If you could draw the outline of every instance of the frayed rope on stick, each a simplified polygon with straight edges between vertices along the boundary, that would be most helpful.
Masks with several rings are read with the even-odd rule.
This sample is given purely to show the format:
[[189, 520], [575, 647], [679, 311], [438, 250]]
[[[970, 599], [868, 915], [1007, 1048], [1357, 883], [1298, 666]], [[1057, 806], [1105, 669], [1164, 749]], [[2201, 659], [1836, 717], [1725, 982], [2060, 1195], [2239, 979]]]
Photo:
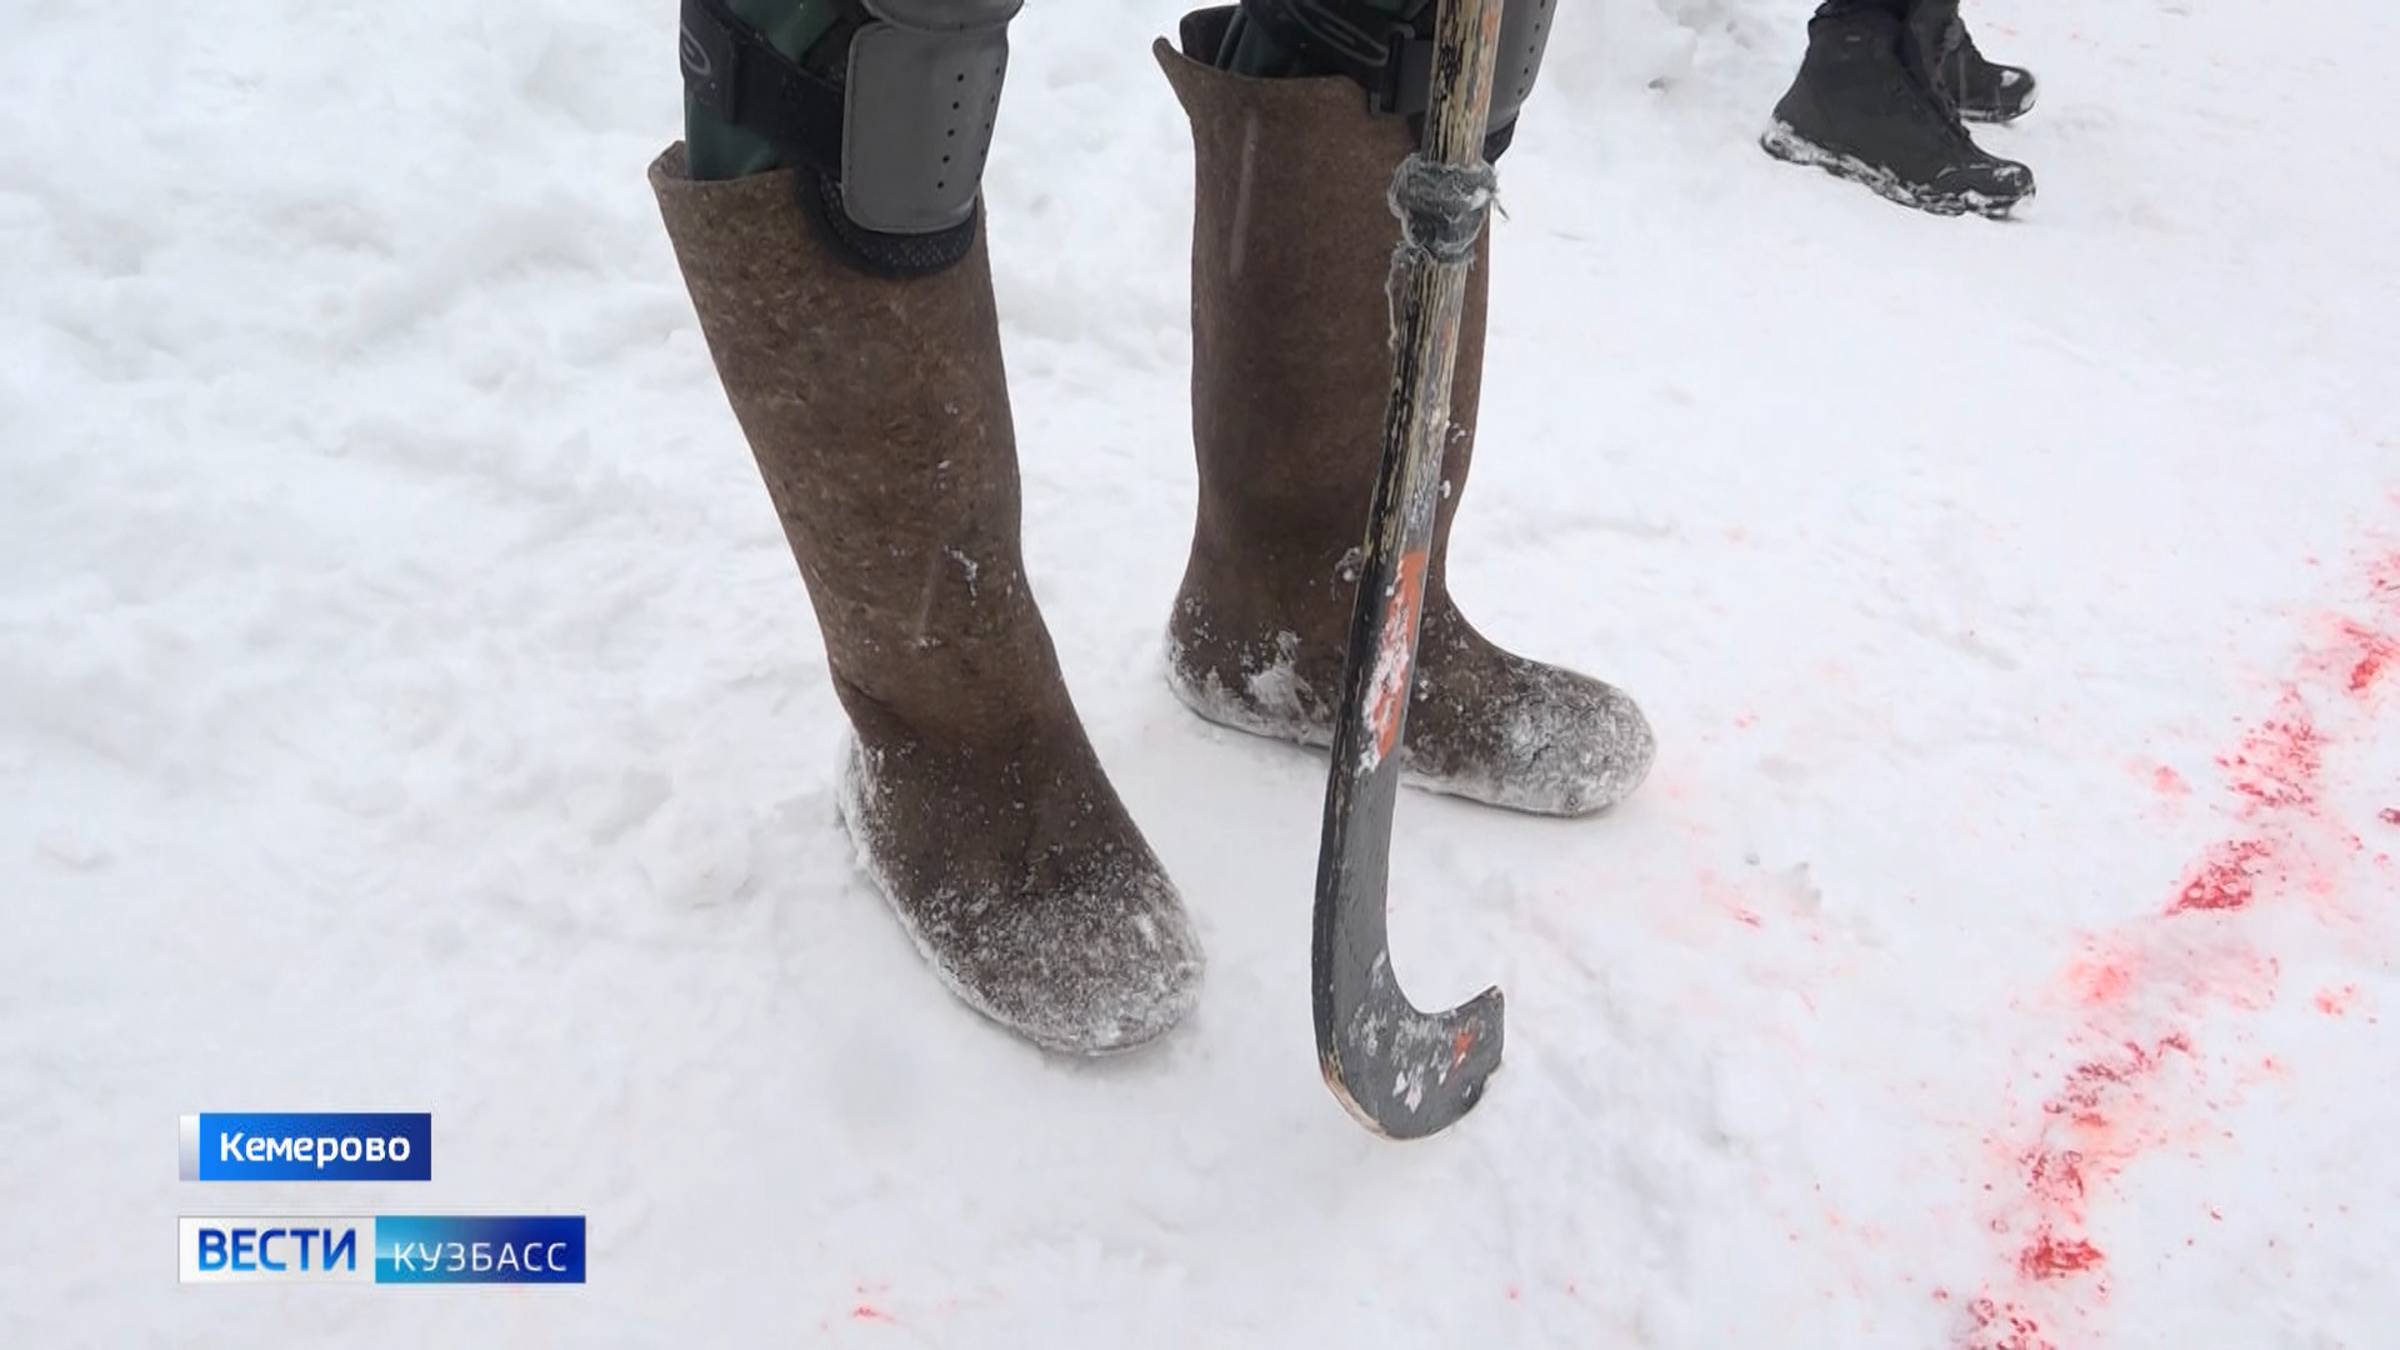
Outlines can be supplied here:
[[1395, 174], [1389, 194], [1390, 207], [1403, 224], [1402, 258], [1412, 253], [1436, 264], [1458, 264], [1470, 261], [1496, 195], [1497, 174], [1487, 162], [1465, 166], [1447, 165], [1413, 153]]

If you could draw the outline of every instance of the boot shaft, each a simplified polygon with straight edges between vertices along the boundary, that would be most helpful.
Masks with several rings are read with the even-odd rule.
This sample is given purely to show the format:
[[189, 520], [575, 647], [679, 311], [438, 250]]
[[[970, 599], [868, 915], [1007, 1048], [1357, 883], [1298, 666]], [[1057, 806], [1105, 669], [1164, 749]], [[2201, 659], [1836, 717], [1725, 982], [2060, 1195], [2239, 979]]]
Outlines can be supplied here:
[[[1394, 364], [1387, 285], [1400, 228], [1388, 202], [1394, 171], [1416, 147], [1405, 118], [1375, 116], [1347, 77], [1252, 79], [1211, 68], [1222, 21], [1207, 11], [1185, 21], [1181, 53], [1162, 42], [1156, 52], [1193, 126], [1196, 176], [1193, 264], [1194, 437], [1201, 489], [1192, 556], [1169, 625], [1168, 676], [1179, 697], [1205, 718], [1249, 732], [1310, 744], [1330, 743], [1358, 582], [1357, 567], [1382, 452]], [[1448, 541], [1472, 454], [1482, 380], [1491, 234], [1484, 231], [1468, 278], [1433, 544], [1425, 578], [1421, 637], [1403, 753], [1411, 782], [1516, 810], [1581, 815], [1619, 801], [1646, 773], [1655, 742], [1633, 701], [1599, 681], [1509, 652], [1486, 639], [1459, 612], [1446, 586]]]
[[[1259, 79], [1215, 70], [1208, 59], [1221, 41], [1222, 10], [1187, 17], [1180, 52], [1161, 41], [1157, 56], [1190, 120], [1195, 154], [1195, 215], [1192, 252], [1193, 424], [1200, 492], [1195, 555], [1259, 560], [1259, 572], [1330, 581], [1361, 536], [1379, 455], [1391, 373], [1390, 318], [1385, 290], [1398, 225], [1387, 200], [1392, 173], [1415, 146], [1405, 119], [1370, 113], [1356, 85], [1341, 77]], [[1470, 455], [1479, 400], [1488, 287], [1487, 252], [1471, 273], [1452, 403], [1454, 433], [1444, 471], [1451, 486], [1437, 530], [1436, 571]]]
[[980, 236], [962, 263], [936, 275], [900, 281], [867, 275], [839, 256], [797, 202], [801, 178], [789, 169], [714, 183], [689, 179], [681, 146], [652, 165], [651, 181], [727, 396], [753, 451], [817, 613], [835, 680], [854, 719], [861, 723], [899, 711], [969, 739], [1057, 699], [1054, 661], [1024, 578], [1019, 540], [1020, 492], [1008, 395], [986, 253]]

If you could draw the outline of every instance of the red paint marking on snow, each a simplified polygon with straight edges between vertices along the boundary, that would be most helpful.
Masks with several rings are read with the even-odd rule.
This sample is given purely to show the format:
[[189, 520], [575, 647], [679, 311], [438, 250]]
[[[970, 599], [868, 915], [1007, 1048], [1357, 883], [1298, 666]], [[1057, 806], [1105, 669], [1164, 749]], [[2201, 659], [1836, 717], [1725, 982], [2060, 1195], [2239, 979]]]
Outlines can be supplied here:
[[2080, 1237], [2060, 1238], [2045, 1230], [2019, 1256], [2019, 1269], [2027, 1278], [2039, 1281], [2057, 1280], [2098, 1267], [2104, 1262], [2104, 1254], [2088, 1240]]
[[[2246, 723], [2219, 757], [2228, 830], [2187, 864], [2164, 910], [2086, 938], [2058, 980], [2064, 1004], [2081, 1019], [2059, 1058], [2070, 1066], [2035, 1111], [2015, 1107], [2015, 1125], [1986, 1136], [2012, 1184], [1984, 1187], [1996, 1198], [1983, 1223], [1994, 1245], [1995, 1272], [1968, 1307], [1957, 1350], [2058, 1350], [2038, 1316], [2057, 1327], [2084, 1318], [2107, 1296], [2109, 1259], [2088, 1232], [2088, 1211], [2140, 1157], [2170, 1144], [2196, 1151], [2203, 1140], [2233, 1137], [2208, 1116], [2240, 1093], [2201, 1095], [2209, 1068], [2253, 1064], [2269, 1076], [2289, 1074], [2276, 1056], [2203, 1058], [2194, 1051], [2193, 1029], [2210, 1010], [2257, 1011], [2275, 1003], [2282, 964], [2246, 942], [2250, 912], [2272, 906], [2310, 905], [2327, 921], [2363, 922], [2362, 898], [2343, 895], [2342, 870], [2352, 859], [2381, 859], [2328, 808], [2328, 749], [2372, 735], [2376, 717], [2392, 704], [2383, 692], [2400, 685], [2400, 549], [2375, 558], [2368, 571], [2373, 614], [2331, 615], [2296, 657], [2293, 676], [2264, 715]], [[2147, 768], [2148, 785], [2160, 796], [2182, 797], [2192, 789], [2172, 767], [2158, 763]], [[2316, 990], [2316, 1007], [2327, 1016], [2345, 1016], [2356, 987]], [[2377, 813], [2384, 824], [2400, 826], [2400, 806]], [[2191, 916], [2206, 910], [2218, 924], [2201, 926]]]
[[2315, 662], [2319, 670], [2330, 668], [2345, 673], [2348, 692], [2363, 699], [2372, 694], [2400, 661], [2400, 552], [2380, 560], [2373, 570], [2371, 594], [2381, 612], [2375, 622], [2365, 622], [2353, 615], [2334, 615], [2332, 626], [2333, 638]]
[[1505, 1287], [1505, 1295], [1509, 1302], [1518, 1302], [1521, 1298], [1521, 1287], [1512, 1283]]
[[2361, 651], [2349, 675], [2349, 690], [2355, 694], [2370, 693], [2395, 661], [2400, 659], [2400, 642], [2385, 634], [2368, 629], [2354, 623], [2344, 623], [2345, 634], [2360, 643]]
[[2246, 908], [2255, 897], [2257, 876], [2272, 862], [2276, 849], [2267, 840], [2252, 838], [2214, 844], [2195, 870], [2187, 876], [2168, 912], [2176, 914], [2200, 910], [2236, 910]]
[[2225, 772], [2229, 789], [2265, 807], [2307, 807], [2315, 804], [2317, 779], [2322, 769], [2322, 738], [2293, 685], [2285, 688], [2280, 716], [2263, 721], [2243, 738], [2237, 747], [2216, 759]]
[[2042, 1149], [2028, 1156], [2026, 1166], [2029, 1189], [2048, 1204], [2063, 1210], [2080, 1205], [2088, 1189], [2082, 1170], [2083, 1154], [2073, 1149], [2057, 1151]]
[[2071, 961], [2065, 973], [2064, 981], [2070, 995], [2078, 1002], [2093, 1006], [2105, 1005], [2122, 1000], [2134, 989], [2142, 971], [2143, 955], [2121, 944], [2092, 940], [2087, 942], [2084, 954]]
[[897, 1325], [897, 1319], [887, 1312], [870, 1304], [860, 1303], [854, 1307], [850, 1314], [853, 1320], [886, 1324]]
[[1732, 912], [1733, 916], [1738, 922], [1755, 929], [1762, 929], [1764, 925], [1763, 918], [1755, 911], [1743, 906], [1736, 906]]
[[[2174, 1031], [2147, 1045], [2130, 1041], [2077, 1063], [2040, 1107], [2047, 1120], [2033, 1143], [2020, 1151], [2017, 1160], [2021, 1181], [2020, 1198], [1986, 1225], [1997, 1235], [2026, 1230], [2032, 1235], [2012, 1253], [2013, 1275], [2027, 1286], [2049, 1284], [2090, 1273], [2104, 1264], [2104, 1255], [2084, 1231], [2087, 1201], [2097, 1183], [2113, 1180], [2159, 1133], [2145, 1122], [2156, 1112], [2149, 1098], [2149, 1081], [2174, 1057], [2191, 1055], [2191, 1042], [2183, 1033]], [[2004, 1341], [1968, 1343], [1974, 1347], [2010, 1344]]]
[[2039, 1323], [2015, 1303], [2004, 1304], [1986, 1295], [1969, 1303], [1968, 1312], [1973, 1325], [1963, 1345], [1965, 1350], [2059, 1350], [2055, 1343], [2042, 1335]]
[[2185, 1034], [2178, 1032], [2162, 1037], [2150, 1051], [2133, 1042], [2123, 1043], [2121, 1055], [2085, 1060], [2070, 1073], [2058, 1091], [2041, 1105], [2046, 1115], [2068, 1115], [2079, 1121], [2105, 1119], [2104, 1110], [2114, 1097], [2157, 1070], [2170, 1050], [2187, 1056], [2192, 1048]]
[[1733, 726], [1738, 729], [1747, 730], [1756, 726], [1759, 720], [1759, 715], [1754, 711], [1745, 711], [1736, 715], [1733, 721]]

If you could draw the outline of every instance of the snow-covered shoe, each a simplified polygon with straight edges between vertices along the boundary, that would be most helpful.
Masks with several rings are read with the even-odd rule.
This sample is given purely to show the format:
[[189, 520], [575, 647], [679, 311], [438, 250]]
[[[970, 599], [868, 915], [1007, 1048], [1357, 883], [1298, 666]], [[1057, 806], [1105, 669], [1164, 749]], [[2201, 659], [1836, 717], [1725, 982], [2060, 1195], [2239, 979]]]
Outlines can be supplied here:
[[722, 382], [761, 469], [819, 618], [835, 687], [856, 732], [840, 791], [843, 815], [868, 873], [946, 984], [975, 1009], [1050, 1050], [1089, 1054], [1129, 1049], [1162, 1034], [1194, 1004], [1203, 961], [1179, 897], [1106, 778], [1073, 708], [1021, 564], [1019, 480], [988, 265], [980, 238], [953, 268], [905, 282], [870, 276], [842, 262], [804, 217], [790, 170], [707, 183], [689, 179], [679, 145], [653, 164], [650, 177]]
[[2036, 103], [2038, 85], [2032, 73], [2024, 68], [1992, 62], [1984, 57], [1959, 14], [1958, 0], [1926, 0], [1911, 18], [1920, 40], [1932, 56], [1939, 87], [1963, 120], [1984, 123], [2009, 123], [2025, 115]]
[[[1372, 494], [1391, 374], [1385, 283], [1396, 225], [1385, 202], [1393, 169], [1413, 148], [1405, 121], [1369, 114], [1359, 88], [1345, 77], [1256, 79], [1212, 69], [1228, 10], [1207, 10], [1185, 20], [1182, 55], [1162, 40], [1156, 53], [1193, 125], [1198, 175], [1193, 260], [1193, 416], [1200, 485], [1192, 558], [1170, 617], [1168, 671], [1173, 690], [1202, 717], [1246, 731], [1316, 745], [1330, 743], [1356, 584], [1356, 559]], [[1653, 760], [1652, 732], [1632, 701], [1610, 685], [1498, 649], [1459, 615], [1445, 586], [1445, 547], [1471, 454], [1479, 397], [1488, 273], [1480, 264], [1471, 275], [1452, 404], [1454, 427], [1425, 595], [1421, 646], [1403, 753], [1418, 785], [1524, 811], [1567, 816], [1601, 810], [1632, 792]]]
[[1779, 104], [1761, 144], [1771, 155], [1857, 181], [1893, 201], [1938, 214], [2003, 216], [2035, 192], [2033, 175], [2026, 166], [1988, 154], [1976, 145], [1934, 79], [1929, 53], [1901, 19], [1884, 11], [1866, 10], [1818, 16], [1810, 23], [1810, 42], [1799, 75]]

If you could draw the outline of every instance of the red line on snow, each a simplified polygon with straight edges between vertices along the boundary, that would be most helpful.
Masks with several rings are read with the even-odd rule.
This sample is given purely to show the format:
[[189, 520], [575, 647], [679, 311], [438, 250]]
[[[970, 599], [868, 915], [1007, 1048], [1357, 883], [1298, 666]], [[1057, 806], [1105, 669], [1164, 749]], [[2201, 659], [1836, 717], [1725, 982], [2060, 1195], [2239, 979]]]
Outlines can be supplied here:
[[[2088, 1205], [2134, 1161], [2165, 1142], [2196, 1137], [2208, 1111], [2183, 1089], [2206, 1071], [2188, 1024], [2192, 1013], [2213, 1006], [2254, 1012], [2273, 1003], [2282, 970], [2277, 959], [2246, 944], [2236, 923], [2252, 907], [2303, 900], [2341, 914], [2337, 870], [2365, 844], [2322, 806], [2325, 753], [2336, 740], [2321, 729], [2321, 719], [2345, 718], [2353, 731], [2371, 726], [2385, 687], [2400, 685], [2400, 550], [2373, 562], [2366, 587], [2373, 621], [2338, 614], [2322, 625], [2324, 637], [2304, 648], [2274, 707], [2217, 757], [2232, 829], [2193, 858], [2158, 912], [2088, 938], [2059, 981], [2083, 1016], [2064, 1056], [2073, 1064], [2042, 1102], [2039, 1114], [1992, 1138], [2013, 1183], [1993, 1189], [2006, 1197], [1986, 1222], [2004, 1262], [1965, 1309], [1957, 1350], [2059, 1350], [2038, 1316], [2084, 1312], [2107, 1299], [2110, 1257], [2086, 1231]], [[2347, 986], [2317, 992], [2314, 1005], [2328, 1016], [2342, 1016], [2356, 990]], [[2180, 796], [2189, 789], [2172, 769], [2160, 766], [2152, 784], [2163, 795]], [[2383, 823], [2400, 825], [2400, 807], [2378, 812]], [[2281, 1071], [2272, 1055], [2260, 1064]]]

